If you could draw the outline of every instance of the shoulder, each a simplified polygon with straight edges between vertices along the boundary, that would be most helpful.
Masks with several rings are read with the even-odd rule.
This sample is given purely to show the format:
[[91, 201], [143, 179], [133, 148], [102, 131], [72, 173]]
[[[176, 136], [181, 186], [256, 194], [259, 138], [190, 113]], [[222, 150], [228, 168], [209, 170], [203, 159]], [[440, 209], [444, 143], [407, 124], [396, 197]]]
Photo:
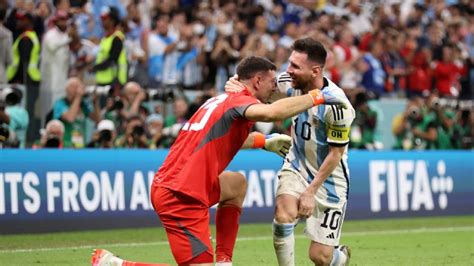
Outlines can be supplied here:
[[228, 95], [228, 101], [231, 106], [238, 106], [244, 104], [252, 104], [261, 103], [260, 101], [246, 91], [244, 91], [237, 93], [235, 93], [225, 94]]

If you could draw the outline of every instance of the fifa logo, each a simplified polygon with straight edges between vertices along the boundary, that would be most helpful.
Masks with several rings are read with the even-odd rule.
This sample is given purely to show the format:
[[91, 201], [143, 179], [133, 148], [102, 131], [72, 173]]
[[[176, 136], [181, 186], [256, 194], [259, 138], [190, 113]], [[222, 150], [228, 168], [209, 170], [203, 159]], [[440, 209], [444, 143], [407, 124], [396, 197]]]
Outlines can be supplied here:
[[437, 173], [430, 178], [428, 168], [428, 162], [423, 160], [373, 160], [369, 162], [370, 196], [370, 207], [372, 212], [379, 212], [386, 208], [389, 212], [402, 211], [434, 210], [436, 208], [443, 210], [448, 207], [448, 194], [452, 192], [454, 188], [454, 179], [447, 174], [446, 165], [443, 160], [437, 161], [435, 169]]

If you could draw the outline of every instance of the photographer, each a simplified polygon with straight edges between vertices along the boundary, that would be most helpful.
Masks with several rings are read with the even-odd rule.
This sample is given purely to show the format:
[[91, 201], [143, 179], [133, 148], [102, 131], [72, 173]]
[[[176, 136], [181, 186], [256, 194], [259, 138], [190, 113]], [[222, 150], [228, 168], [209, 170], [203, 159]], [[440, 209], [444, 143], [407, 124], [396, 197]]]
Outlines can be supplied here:
[[29, 118], [28, 113], [25, 108], [21, 106], [22, 92], [18, 88], [12, 87], [0, 89], [0, 125], [4, 123], [4, 130], [9, 130], [10, 139], [16, 135], [15, 142], [20, 142], [13, 146], [18, 146], [24, 149], [26, 140], [26, 133], [28, 128], [29, 122]]
[[54, 119], [48, 122], [45, 129], [42, 133], [41, 139], [33, 144], [33, 148], [35, 149], [44, 148], [56, 148], [60, 149], [63, 148], [63, 144], [65, 129], [64, 124], [59, 120]]
[[148, 139], [145, 133], [144, 125], [142, 119], [138, 116], [133, 116], [128, 118], [126, 127], [125, 128], [125, 134], [117, 139], [115, 147], [126, 148], [148, 148]]
[[[393, 148], [395, 149], [412, 150], [422, 150], [428, 148], [436, 140], [437, 134], [436, 128], [433, 117], [424, 115], [422, 111], [423, 102], [421, 98], [415, 97], [407, 104], [405, 111], [394, 118], [392, 125], [392, 132], [396, 138], [396, 142]], [[415, 132], [418, 133], [416, 136]]]
[[357, 94], [355, 98], [354, 108], [356, 109], [356, 118], [353, 123], [350, 138], [350, 146], [354, 148], [372, 150], [376, 149], [375, 139], [374, 137], [377, 124], [377, 113], [371, 109], [368, 103], [368, 95], [364, 92], [360, 92], [362, 93]]
[[88, 117], [97, 123], [100, 119], [100, 108], [98, 99], [96, 94], [93, 95], [93, 108], [91, 103], [84, 98], [84, 84], [77, 78], [70, 78], [66, 85], [66, 97], [60, 99], [55, 102], [53, 109], [53, 119], [59, 119], [63, 122], [65, 127], [64, 142], [64, 147], [83, 148], [85, 145], [86, 121]]
[[443, 105], [441, 100], [436, 93], [432, 93], [428, 99], [427, 104], [428, 112], [427, 117], [432, 117], [437, 132], [435, 142], [432, 148], [439, 149], [453, 149], [454, 147], [452, 141], [453, 130], [455, 122], [455, 113], [453, 112], [447, 107]]
[[146, 94], [139, 84], [135, 82], [128, 82], [124, 88], [123, 94], [120, 96], [109, 96], [106, 101], [104, 116], [105, 119], [113, 120], [115, 127], [119, 129], [119, 134], [123, 122], [128, 118], [139, 114], [139, 110], [142, 103], [146, 99]]
[[148, 116], [146, 120], [146, 130], [150, 138], [149, 148], [152, 149], [162, 148], [169, 147], [168, 143], [167, 142], [167, 138], [163, 132], [163, 118], [161, 115], [157, 114], [153, 114], [149, 116]]
[[474, 131], [474, 117], [472, 111], [469, 109], [462, 109], [458, 111], [457, 120], [453, 128], [453, 132], [451, 140], [452, 140], [454, 148], [459, 149], [473, 149]]
[[92, 141], [86, 146], [89, 148], [113, 148], [114, 146], [114, 142], [116, 137], [116, 133], [114, 123], [110, 120], [105, 120], [107, 119], [100, 121], [97, 127], [97, 131], [93, 134]]

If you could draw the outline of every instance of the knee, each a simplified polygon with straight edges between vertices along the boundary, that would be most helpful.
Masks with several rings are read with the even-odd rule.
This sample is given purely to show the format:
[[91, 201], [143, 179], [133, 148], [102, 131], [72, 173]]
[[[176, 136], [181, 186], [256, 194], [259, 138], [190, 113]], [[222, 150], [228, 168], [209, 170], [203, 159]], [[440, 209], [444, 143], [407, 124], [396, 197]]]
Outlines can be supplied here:
[[275, 209], [275, 213], [274, 218], [276, 222], [281, 223], [293, 223], [296, 221], [297, 217], [297, 211], [293, 210], [290, 210], [290, 209], [280, 205], [281, 204], [277, 204]]
[[320, 252], [314, 253], [316, 252], [310, 252], [309, 255], [310, 260], [317, 266], [330, 265], [332, 258], [332, 253], [324, 252]]
[[236, 186], [238, 189], [238, 196], [241, 198], [245, 198], [246, 193], [247, 189], [247, 181], [244, 175], [243, 175], [239, 173], [235, 173], [236, 175], [236, 177], [235, 177], [238, 183], [238, 186]]

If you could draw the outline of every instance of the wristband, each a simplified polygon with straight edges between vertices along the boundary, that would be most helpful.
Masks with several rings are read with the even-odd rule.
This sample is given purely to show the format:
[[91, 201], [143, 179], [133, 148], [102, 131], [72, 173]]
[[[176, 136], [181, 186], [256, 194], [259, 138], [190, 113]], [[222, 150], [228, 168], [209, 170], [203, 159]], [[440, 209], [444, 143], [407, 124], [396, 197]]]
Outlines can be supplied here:
[[310, 91], [309, 90], [308, 95], [312, 98], [313, 102], [313, 106], [319, 105], [324, 103], [324, 98], [320, 90], [318, 89], [314, 89]]
[[254, 139], [253, 143], [252, 148], [263, 148], [265, 146], [265, 142], [266, 138], [264, 134], [260, 133], [255, 133], [254, 135]]

